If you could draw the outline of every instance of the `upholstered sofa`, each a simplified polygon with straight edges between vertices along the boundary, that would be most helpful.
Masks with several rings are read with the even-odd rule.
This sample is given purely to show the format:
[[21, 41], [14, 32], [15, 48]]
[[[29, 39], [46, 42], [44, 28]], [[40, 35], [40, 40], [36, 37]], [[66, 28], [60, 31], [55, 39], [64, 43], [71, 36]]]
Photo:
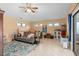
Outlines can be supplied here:
[[32, 36], [30, 36], [31, 33], [24, 32], [24, 35], [22, 37], [20, 33], [19, 36], [16, 34], [14, 36], [14, 40], [22, 42], [34, 44], [38, 42], [36, 41], [37, 37], [36, 39], [34, 35]]

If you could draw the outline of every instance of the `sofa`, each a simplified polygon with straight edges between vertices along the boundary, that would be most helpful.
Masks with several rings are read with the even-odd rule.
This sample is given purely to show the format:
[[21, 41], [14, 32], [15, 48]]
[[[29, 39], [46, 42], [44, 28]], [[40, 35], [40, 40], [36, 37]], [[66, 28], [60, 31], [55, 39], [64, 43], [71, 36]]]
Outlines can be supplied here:
[[37, 40], [36, 42], [37, 37], [36, 39], [35, 36], [33, 33], [29, 32], [24, 32], [23, 36], [22, 37], [21, 33], [18, 33], [14, 35], [14, 40], [22, 42], [34, 44], [38, 42]]

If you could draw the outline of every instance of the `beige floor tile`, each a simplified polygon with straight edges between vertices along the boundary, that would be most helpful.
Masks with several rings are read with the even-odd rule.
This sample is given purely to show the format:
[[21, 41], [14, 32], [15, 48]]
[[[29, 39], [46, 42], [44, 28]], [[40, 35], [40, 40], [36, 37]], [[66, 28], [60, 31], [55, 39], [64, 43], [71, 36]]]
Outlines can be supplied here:
[[59, 41], [60, 40], [52, 39], [41, 39], [40, 43], [33, 51], [28, 54], [28, 56], [74, 56], [74, 54], [70, 49], [66, 49], [62, 47]]

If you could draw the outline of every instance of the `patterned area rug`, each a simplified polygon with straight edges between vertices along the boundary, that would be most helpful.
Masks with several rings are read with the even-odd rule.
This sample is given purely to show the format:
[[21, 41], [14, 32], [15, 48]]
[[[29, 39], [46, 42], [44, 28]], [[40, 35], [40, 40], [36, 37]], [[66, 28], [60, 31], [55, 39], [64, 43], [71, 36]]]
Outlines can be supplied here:
[[12, 42], [4, 44], [4, 52], [3, 50], [4, 54], [2, 55], [7, 56], [25, 56], [26, 55], [34, 49], [37, 45], [35, 44], [30, 44], [21, 42], [15, 41]]

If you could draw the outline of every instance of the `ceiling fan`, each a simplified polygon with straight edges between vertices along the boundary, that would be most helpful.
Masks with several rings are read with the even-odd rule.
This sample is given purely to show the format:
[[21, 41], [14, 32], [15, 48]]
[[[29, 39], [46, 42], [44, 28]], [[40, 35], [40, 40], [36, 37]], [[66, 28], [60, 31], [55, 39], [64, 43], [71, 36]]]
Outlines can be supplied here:
[[24, 10], [24, 12], [32, 11], [30, 12], [35, 13], [38, 8], [39, 7], [32, 6], [34, 5], [30, 3], [26, 3], [25, 6], [21, 6], [18, 8], [23, 8]]

